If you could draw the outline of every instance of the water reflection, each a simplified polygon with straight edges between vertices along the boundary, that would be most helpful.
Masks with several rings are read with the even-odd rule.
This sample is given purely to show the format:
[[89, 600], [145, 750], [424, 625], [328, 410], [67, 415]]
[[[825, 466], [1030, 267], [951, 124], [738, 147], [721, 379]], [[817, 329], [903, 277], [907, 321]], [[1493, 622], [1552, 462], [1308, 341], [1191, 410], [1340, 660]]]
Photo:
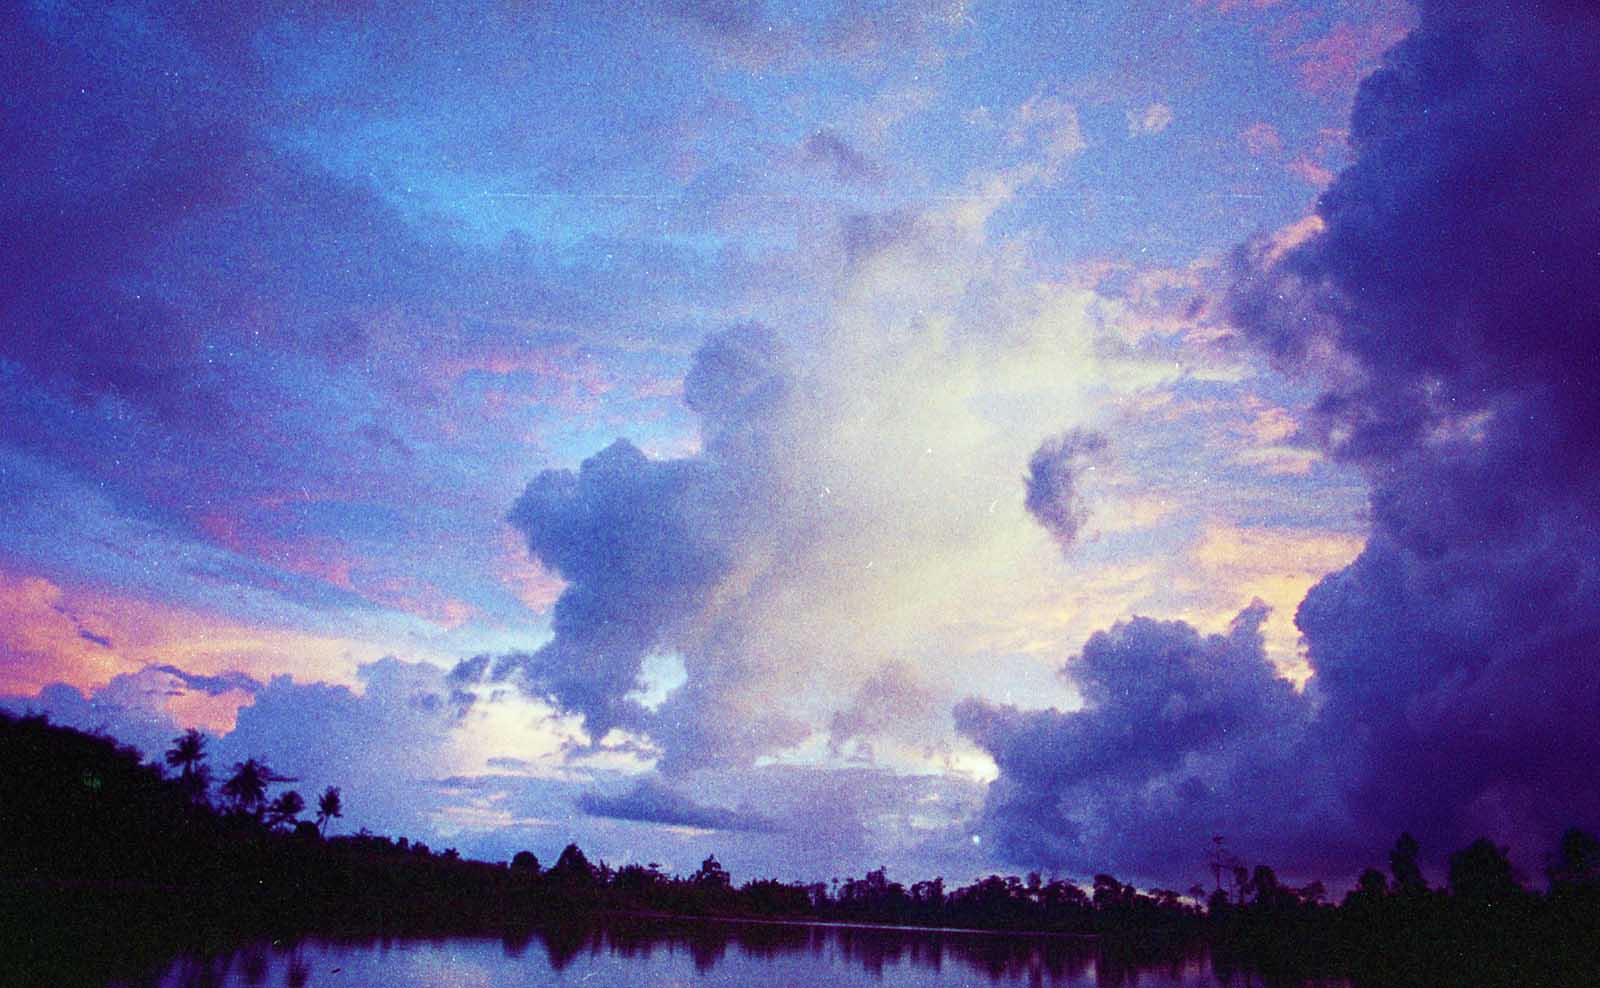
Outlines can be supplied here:
[[[580, 984], [587, 988], [693, 984], [702, 988], [751, 984], [896, 986], [907, 985], [1141, 986], [1145, 988], [1200, 988], [1274, 984], [1212, 963], [1203, 949], [1156, 954], [1113, 951], [1091, 940], [1042, 936], [1004, 936], [961, 932], [837, 926], [614, 918], [602, 924], [573, 924], [509, 930], [497, 939], [467, 937], [310, 939], [251, 944], [223, 954], [180, 956], [147, 981], [113, 983], [134, 988], [212, 988], [372, 984], [409, 988], [443, 984]], [[1280, 985], [1335, 985], [1343, 982], [1294, 980]]]

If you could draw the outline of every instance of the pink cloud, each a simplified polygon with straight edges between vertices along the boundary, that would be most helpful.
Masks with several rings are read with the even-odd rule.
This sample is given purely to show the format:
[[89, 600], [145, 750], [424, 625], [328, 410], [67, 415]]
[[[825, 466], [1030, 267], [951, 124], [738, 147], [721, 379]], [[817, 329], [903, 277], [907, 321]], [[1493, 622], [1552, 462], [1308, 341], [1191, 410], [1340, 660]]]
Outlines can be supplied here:
[[1318, 164], [1305, 155], [1301, 155], [1289, 163], [1286, 168], [1291, 174], [1314, 186], [1323, 187], [1329, 184], [1334, 178], [1334, 172]]
[[1240, 133], [1240, 137], [1249, 153], [1254, 156], [1276, 153], [1282, 149], [1283, 142], [1276, 128], [1269, 123], [1262, 121], [1253, 124]]
[[[354, 591], [353, 575], [361, 561], [351, 558], [334, 541], [323, 539], [281, 540], [250, 531], [237, 513], [223, 510], [208, 513], [199, 519], [200, 528], [218, 545], [240, 555], [267, 563], [286, 572], [314, 578], [345, 590]], [[266, 507], [274, 507], [302, 499], [291, 497], [259, 499], [256, 503]]]
[[1405, 35], [1410, 26], [1400, 21], [1386, 18], [1358, 26], [1346, 21], [1341, 22], [1325, 35], [1297, 46], [1294, 50], [1301, 89], [1313, 95], [1320, 96], [1348, 95], [1353, 92], [1359, 80], [1377, 65], [1380, 55]]
[[[382, 657], [383, 646], [330, 635], [258, 625], [220, 615], [87, 587], [63, 585], [38, 575], [0, 571], [0, 694], [31, 696], [50, 684], [62, 683], [89, 694], [122, 677], [149, 676], [153, 667], [171, 665], [198, 675], [218, 676], [237, 672], [262, 681], [284, 672], [302, 679], [353, 683], [356, 665]], [[156, 691], [161, 706], [178, 722], [217, 731], [231, 727], [236, 709], [252, 699], [242, 688], [212, 694], [175, 687]]]
[[478, 614], [477, 610], [468, 603], [452, 597], [437, 587], [406, 575], [397, 575], [376, 580], [362, 587], [365, 596], [377, 602], [449, 628], [458, 627]]
[[0, 611], [6, 615], [0, 630], [0, 693], [31, 694], [50, 683], [59, 681], [80, 686], [105, 682], [118, 673], [130, 671], [134, 666], [122, 658], [114, 647], [116, 640], [102, 610], [97, 607], [82, 615], [57, 584], [41, 577], [0, 573]]
[[1195, 6], [1201, 9], [1211, 9], [1221, 14], [1232, 14], [1251, 11], [1261, 11], [1279, 5], [1283, 0], [1196, 0]]
[[502, 528], [499, 543], [500, 551], [496, 558], [496, 573], [501, 582], [512, 590], [530, 611], [543, 614], [549, 611], [567, 585], [560, 577], [546, 569], [535, 559], [531, 558], [527, 546], [518, 532], [507, 525]]

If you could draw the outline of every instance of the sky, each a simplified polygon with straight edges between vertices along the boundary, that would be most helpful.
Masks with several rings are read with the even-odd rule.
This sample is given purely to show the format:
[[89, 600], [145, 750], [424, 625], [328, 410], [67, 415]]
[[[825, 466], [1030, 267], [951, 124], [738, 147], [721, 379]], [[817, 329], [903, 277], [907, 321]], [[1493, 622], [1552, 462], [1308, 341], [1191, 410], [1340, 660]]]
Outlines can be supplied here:
[[901, 880], [1035, 870], [1075, 878], [1101, 871], [1182, 888], [1205, 879], [1211, 839], [1293, 877], [1348, 879], [1410, 829], [1432, 862], [1482, 833], [1511, 846], [1530, 876], [1562, 827], [1600, 824], [1589, 768], [1600, 755], [1599, 389], [1592, 339], [1600, 282], [1600, 90], [1591, 68], [1600, 20], [1577, 4], [1242, 0], [1079, 4], [944, 0], [313, 3], [195, 3], [24, 2], [0, 13], [0, 705], [111, 734], [156, 757], [184, 727], [205, 730], [217, 771], [255, 755], [308, 791], [343, 788], [343, 822], [496, 860], [527, 847], [547, 861], [575, 839], [591, 857], [687, 872], [713, 851], [737, 876], [821, 880], [885, 865]]

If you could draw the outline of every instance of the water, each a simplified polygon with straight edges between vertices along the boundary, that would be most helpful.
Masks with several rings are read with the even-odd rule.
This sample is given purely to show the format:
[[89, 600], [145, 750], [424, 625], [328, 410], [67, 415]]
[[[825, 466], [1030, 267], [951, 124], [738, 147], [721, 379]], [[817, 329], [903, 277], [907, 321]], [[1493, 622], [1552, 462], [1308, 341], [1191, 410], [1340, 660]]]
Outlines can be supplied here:
[[[312, 938], [293, 943], [258, 943], [222, 955], [178, 957], [151, 983], [168, 988], [231, 988], [235, 986], [391, 986], [395, 988], [474, 988], [495, 985], [612, 988], [834, 986], [1139, 986], [1143, 988], [1202, 988], [1264, 984], [1246, 973], [1217, 970], [1204, 951], [1179, 952], [1160, 959], [1120, 959], [1086, 939], [812, 925], [674, 921], [613, 921], [604, 925], [533, 930], [498, 937], [398, 938], [337, 941]], [[1340, 983], [1296, 981], [1296, 985]]]

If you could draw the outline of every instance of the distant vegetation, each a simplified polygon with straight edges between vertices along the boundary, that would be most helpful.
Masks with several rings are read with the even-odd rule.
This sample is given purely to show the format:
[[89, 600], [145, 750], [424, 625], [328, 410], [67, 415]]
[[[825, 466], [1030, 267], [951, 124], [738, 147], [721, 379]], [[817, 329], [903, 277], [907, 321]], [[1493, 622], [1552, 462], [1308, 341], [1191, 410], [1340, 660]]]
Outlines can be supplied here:
[[[655, 865], [593, 863], [573, 844], [546, 866], [527, 850], [500, 864], [463, 859], [455, 850], [367, 834], [328, 834], [343, 813], [344, 794], [331, 787], [317, 797], [313, 821], [293, 782], [254, 757], [236, 764], [216, 783], [201, 733], [187, 731], [153, 764], [113, 740], [49, 724], [44, 718], [0, 716], [0, 954], [37, 957], [42, 970], [85, 963], [96, 951], [163, 950], [174, 931], [220, 938], [293, 931], [484, 932], [602, 912], [824, 920], [1096, 935], [1108, 942], [1173, 945], [1204, 939], [1221, 960], [1267, 973], [1316, 971], [1349, 975], [1359, 984], [1577, 984], [1600, 973], [1600, 840], [1581, 830], [1568, 831], [1548, 866], [1543, 894], [1524, 888], [1502, 847], [1482, 839], [1450, 856], [1448, 887], [1430, 889], [1418, 864], [1420, 848], [1404, 834], [1389, 856], [1389, 874], [1369, 869], [1339, 905], [1328, 903], [1321, 884], [1290, 888], [1266, 864], [1250, 868], [1225, 855], [1215, 856], [1211, 889], [1139, 891], [1108, 874], [1095, 875], [1088, 889], [1062, 880], [994, 876], [948, 891], [940, 878], [902, 886], [881, 869], [844, 882], [801, 884], [759, 879], [738, 884], [713, 856], [688, 876], [667, 875]], [[117, 933], [118, 925], [140, 924], [144, 938]]]

